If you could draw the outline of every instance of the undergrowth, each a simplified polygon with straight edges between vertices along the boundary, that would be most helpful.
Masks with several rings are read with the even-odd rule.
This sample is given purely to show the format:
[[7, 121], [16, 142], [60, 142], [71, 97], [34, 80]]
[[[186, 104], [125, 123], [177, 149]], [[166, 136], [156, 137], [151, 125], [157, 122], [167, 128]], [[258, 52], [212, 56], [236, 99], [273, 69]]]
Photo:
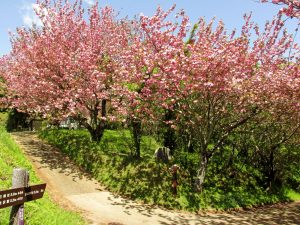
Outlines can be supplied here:
[[[153, 153], [159, 145], [151, 136], [145, 136], [142, 138], [141, 159], [135, 159], [132, 155], [131, 149], [133, 148], [128, 130], [106, 130], [103, 138], [101, 142], [97, 143], [90, 141], [90, 136], [86, 130], [72, 130], [52, 129], [41, 132], [40, 137], [44, 139], [49, 143], [57, 147], [80, 166], [90, 173], [111, 191], [145, 203], [155, 204], [163, 206], [167, 208], [180, 209], [191, 211], [197, 211], [203, 209], [218, 209], [223, 210], [244, 207], [250, 207], [289, 200], [286, 192], [281, 190], [273, 194], [262, 188], [250, 177], [240, 177], [236, 181], [222, 175], [216, 175], [213, 169], [208, 170], [207, 180], [204, 185], [205, 187], [203, 193], [198, 193], [193, 190], [192, 182], [190, 172], [188, 167], [195, 163], [195, 156], [190, 159], [183, 160], [180, 155], [167, 164], [156, 162], [153, 157]], [[181, 167], [179, 178], [178, 194], [175, 198], [171, 192], [171, 175], [168, 169], [172, 163], [178, 163]], [[245, 175], [248, 169], [252, 173], [251, 168], [246, 168]]]

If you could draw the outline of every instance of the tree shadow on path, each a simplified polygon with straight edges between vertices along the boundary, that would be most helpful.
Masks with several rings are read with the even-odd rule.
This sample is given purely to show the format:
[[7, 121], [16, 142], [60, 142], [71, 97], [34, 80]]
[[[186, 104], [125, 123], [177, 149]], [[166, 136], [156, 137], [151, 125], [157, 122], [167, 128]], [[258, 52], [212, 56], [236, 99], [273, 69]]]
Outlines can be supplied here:
[[48, 168], [52, 170], [58, 170], [59, 172], [68, 176], [72, 176], [73, 180], [80, 179], [84, 177], [92, 180], [92, 176], [81, 169], [73, 162], [69, 158], [69, 157], [60, 152], [57, 148], [45, 143], [38, 139], [37, 135], [32, 132], [14, 132], [13, 135], [18, 143], [24, 147], [22, 150], [34, 160], [38, 161], [41, 165], [39, 169], [44, 168]]
[[231, 224], [235, 225], [300, 225], [300, 202], [287, 203], [283, 203], [255, 208], [247, 210], [233, 211], [229, 213], [223, 212], [214, 213], [208, 212], [200, 212], [199, 214], [175, 212], [167, 209], [163, 209], [156, 206], [148, 205], [140, 205], [129, 200], [119, 198], [116, 202], [115, 198], [108, 198], [114, 205], [122, 205], [124, 212], [130, 215], [131, 210], [134, 210], [145, 216], [150, 217], [156, 216], [161, 218], [159, 224], [164, 225], [170, 225], [174, 224], [187, 225], [191, 224], [196, 225], [204, 224], [211, 225], [227, 225]]

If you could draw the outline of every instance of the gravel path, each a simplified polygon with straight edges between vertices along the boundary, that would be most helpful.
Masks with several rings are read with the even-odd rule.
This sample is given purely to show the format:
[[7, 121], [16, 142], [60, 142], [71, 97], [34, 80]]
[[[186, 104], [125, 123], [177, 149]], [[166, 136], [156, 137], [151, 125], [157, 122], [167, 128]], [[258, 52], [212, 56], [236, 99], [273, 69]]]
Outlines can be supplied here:
[[207, 213], [199, 215], [184, 213], [162, 209], [157, 207], [140, 204], [134, 202], [114, 195], [103, 188], [98, 182], [82, 171], [69, 160], [54, 148], [42, 142], [37, 136], [30, 132], [16, 132], [11, 135], [21, 147], [27, 157], [32, 163], [37, 174], [43, 181], [47, 183], [47, 190], [52, 198], [59, 204], [66, 208], [80, 212], [87, 220], [89, 224], [132, 225], [198, 225], [202, 224], [213, 225], [225, 225], [229, 224], [246, 225], [256, 225], [260, 224], [265, 225], [300, 225], [300, 202], [296, 202], [288, 204], [279, 204], [251, 210], [228, 213]]

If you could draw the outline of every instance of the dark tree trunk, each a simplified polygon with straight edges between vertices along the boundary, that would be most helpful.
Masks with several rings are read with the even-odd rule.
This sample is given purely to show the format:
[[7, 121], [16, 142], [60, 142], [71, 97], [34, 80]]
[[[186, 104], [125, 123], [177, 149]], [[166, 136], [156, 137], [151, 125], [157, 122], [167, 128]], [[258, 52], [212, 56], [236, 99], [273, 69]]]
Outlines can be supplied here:
[[[165, 124], [165, 131], [163, 135], [163, 142], [164, 146], [170, 149], [170, 154], [173, 155], [176, 147], [176, 135], [175, 130], [171, 128], [170, 124]], [[175, 117], [174, 111], [168, 110], [167, 111], [165, 114], [164, 122], [167, 122], [173, 120]]]
[[171, 125], [167, 125], [167, 129], [165, 133], [164, 134], [164, 146], [170, 149], [170, 154], [172, 155], [174, 154], [174, 150], [176, 147], [176, 141], [174, 128], [173, 130], [170, 126]]
[[33, 119], [31, 119], [29, 123], [29, 130], [32, 131], [33, 131]]
[[135, 152], [134, 155], [135, 158], [140, 158], [140, 146], [142, 133], [142, 129], [141, 121], [138, 119], [132, 119], [131, 121], [132, 133], [134, 141]]
[[105, 127], [103, 126], [98, 126], [96, 129], [88, 128], [88, 130], [91, 136], [91, 140], [96, 142], [100, 142], [103, 136], [105, 129]]
[[[98, 117], [99, 112], [98, 105], [99, 107], [99, 103], [98, 101], [95, 105], [94, 109], [90, 111], [91, 116], [91, 120], [89, 125], [85, 120], [84, 123], [85, 127], [87, 128], [91, 136], [91, 140], [96, 142], [100, 142], [103, 136], [105, 130], [107, 126], [107, 124], [106, 120], [100, 119]], [[101, 101], [101, 116], [102, 118], [106, 118], [106, 107], [107, 99], [106, 101], [105, 99]]]
[[275, 172], [274, 161], [274, 149], [272, 149], [269, 155], [268, 163], [267, 168], [268, 168], [267, 175], [268, 187], [271, 191], [274, 187], [275, 179], [276, 170]]

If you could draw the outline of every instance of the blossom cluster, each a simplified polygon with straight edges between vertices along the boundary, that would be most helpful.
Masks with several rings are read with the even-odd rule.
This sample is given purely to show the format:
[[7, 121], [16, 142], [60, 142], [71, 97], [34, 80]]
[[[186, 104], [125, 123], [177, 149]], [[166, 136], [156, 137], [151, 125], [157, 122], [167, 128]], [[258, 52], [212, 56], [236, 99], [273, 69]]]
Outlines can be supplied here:
[[[11, 105], [25, 111], [51, 117], [79, 116], [85, 118], [91, 118], [93, 113], [102, 120], [112, 120], [133, 117], [157, 119], [164, 110], [176, 111], [176, 120], [185, 120], [192, 125], [196, 121], [204, 124], [211, 109], [215, 119], [225, 118], [242, 117], [256, 108], [265, 109], [275, 112], [279, 109], [287, 109], [298, 113], [300, 101], [299, 47], [286, 31], [280, 15], [276, 16], [261, 29], [251, 21], [251, 15], [245, 15], [245, 22], [240, 34], [227, 31], [222, 21], [216, 23], [214, 20], [207, 22], [202, 18], [192, 27], [184, 11], [180, 11], [176, 16], [176, 21], [170, 19], [170, 15], [174, 12], [175, 6], [165, 12], [159, 7], [154, 15], [150, 17], [142, 15], [136, 19], [118, 18], [117, 14], [111, 7], [99, 8], [97, 3], [88, 10], [88, 19], [85, 19], [84, 11], [79, 3], [72, 4], [66, 0], [64, 4], [59, 1], [53, 4], [49, 1], [39, 2], [38, 15], [43, 23], [43, 27], [25, 28], [17, 28], [17, 34], [12, 36], [12, 51], [1, 64], [1, 72], [5, 79]], [[278, 0], [274, 2], [296, 5], [292, 10], [285, 11], [288, 15], [299, 16], [299, 1]], [[109, 104], [100, 104], [105, 100]]]

